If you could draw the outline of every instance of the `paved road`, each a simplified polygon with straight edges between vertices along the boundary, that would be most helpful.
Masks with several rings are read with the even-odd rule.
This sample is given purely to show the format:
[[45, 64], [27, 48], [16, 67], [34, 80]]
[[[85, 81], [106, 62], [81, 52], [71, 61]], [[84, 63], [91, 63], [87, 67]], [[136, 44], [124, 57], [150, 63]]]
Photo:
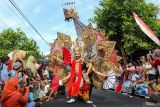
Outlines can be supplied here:
[[72, 104], [67, 104], [66, 101], [67, 99], [64, 98], [64, 96], [58, 96], [54, 101], [48, 102], [43, 103], [43, 107], [156, 107], [154, 106], [144, 106], [145, 100], [140, 98], [132, 97], [132, 98], [128, 96], [120, 94], [115, 93], [111, 91], [94, 90], [92, 94], [92, 96], [91, 100], [94, 101], [94, 104], [86, 104], [78, 101]]

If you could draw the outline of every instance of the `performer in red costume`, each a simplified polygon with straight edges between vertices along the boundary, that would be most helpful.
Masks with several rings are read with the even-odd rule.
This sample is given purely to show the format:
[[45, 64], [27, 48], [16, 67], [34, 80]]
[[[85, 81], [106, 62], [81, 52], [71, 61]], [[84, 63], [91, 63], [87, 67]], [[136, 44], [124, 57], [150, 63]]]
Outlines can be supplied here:
[[69, 77], [68, 90], [68, 95], [71, 99], [68, 101], [67, 102], [67, 103], [71, 103], [75, 102], [78, 97], [84, 101], [84, 102], [89, 103], [94, 103], [91, 101], [89, 101], [89, 87], [90, 89], [89, 85], [90, 87], [89, 82], [90, 84], [89, 79], [88, 77], [84, 75], [82, 67], [83, 63], [82, 59], [81, 58], [81, 49], [77, 47], [77, 48], [74, 49], [74, 53], [75, 57], [72, 62], [71, 65], [72, 65], [71, 68], [71, 72], [69, 76], [67, 77]]

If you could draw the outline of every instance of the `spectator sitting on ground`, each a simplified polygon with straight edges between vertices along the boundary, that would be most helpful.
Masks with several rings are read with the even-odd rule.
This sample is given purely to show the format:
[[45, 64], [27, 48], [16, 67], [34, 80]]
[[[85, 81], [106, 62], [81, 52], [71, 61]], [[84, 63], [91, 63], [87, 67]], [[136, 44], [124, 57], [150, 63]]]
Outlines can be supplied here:
[[45, 88], [45, 85], [43, 84], [41, 84], [40, 89], [39, 97], [41, 101], [43, 101], [47, 99], [49, 98], [46, 96]]
[[47, 85], [45, 85], [45, 90], [46, 94], [49, 93], [51, 84], [52, 84], [52, 81], [50, 79], [47, 83]]
[[34, 97], [33, 96], [34, 90], [32, 85], [30, 85], [30, 90], [29, 97], [29, 101], [27, 105], [25, 106], [28, 107], [35, 107], [43, 105], [42, 104], [42, 103], [38, 101], [34, 101]]

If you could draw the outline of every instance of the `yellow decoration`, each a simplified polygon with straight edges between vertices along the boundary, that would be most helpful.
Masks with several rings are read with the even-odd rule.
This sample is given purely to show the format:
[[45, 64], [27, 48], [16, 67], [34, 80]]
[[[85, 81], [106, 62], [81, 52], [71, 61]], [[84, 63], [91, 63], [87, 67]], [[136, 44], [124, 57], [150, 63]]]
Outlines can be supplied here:
[[117, 59], [116, 57], [117, 61], [123, 60], [122, 59], [122, 57], [118, 56], [117, 55]]
[[116, 66], [115, 65], [113, 62], [109, 61], [103, 63], [109, 68], [110, 69], [111, 69], [116, 72], [119, 72], [119, 68]]
[[160, 84], [158, 84], [156, 88], [157, 88], [158, 91], [160, 91]]
[[58, 69], [57, 74], [58, 75], [60, 80], [64, 79], [67, 75], [64, 69], [65, 68], [60, 68], [62, 69]]
[[54, 61], [56, 64], [60, 65], [62, 63], [55, 58], [58, 58], [62, 60], [63, 58], [63, 53], [61, 51], [57, 50], [53, 52], [48, 56], [50, 60]]
[[87, 45], [93, 45], [95, 42], [97, 38], [96, 34], [92, 26], [92, 24], [89, 24], [86, 28], [82, 33], [82, 39], [86, 46]]
[[66, 34], [60, 33], [58, 31], [57, 36], [58, 34], [57, 42], [58, 40], [58, 45], [60, 48], [65, 47], [70, 49], [72, 45], [71, 37], [68, 35], [64, 35]]
[[97, 46], [97, 50], [101, 49], [105, 49], [106, 53], [105, 51], [105, 57], [110, 57], [112, 54], [114, 48], [116, 44], [116, 42], [114, 41], [100, 41]]

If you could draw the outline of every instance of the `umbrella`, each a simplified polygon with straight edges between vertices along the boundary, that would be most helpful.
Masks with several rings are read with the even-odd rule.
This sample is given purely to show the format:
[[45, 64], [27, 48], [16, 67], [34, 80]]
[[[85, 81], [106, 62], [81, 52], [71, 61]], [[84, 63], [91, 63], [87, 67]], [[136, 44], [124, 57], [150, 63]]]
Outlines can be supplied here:
[[114, 84], [116, 80], [116, 76], [113, 70], [109, 70], [111, 71], [108, 71], [107, 75], [107, 79], [104, 81], [103, 88], [106, 89], [110, 89], [114, 87]]

